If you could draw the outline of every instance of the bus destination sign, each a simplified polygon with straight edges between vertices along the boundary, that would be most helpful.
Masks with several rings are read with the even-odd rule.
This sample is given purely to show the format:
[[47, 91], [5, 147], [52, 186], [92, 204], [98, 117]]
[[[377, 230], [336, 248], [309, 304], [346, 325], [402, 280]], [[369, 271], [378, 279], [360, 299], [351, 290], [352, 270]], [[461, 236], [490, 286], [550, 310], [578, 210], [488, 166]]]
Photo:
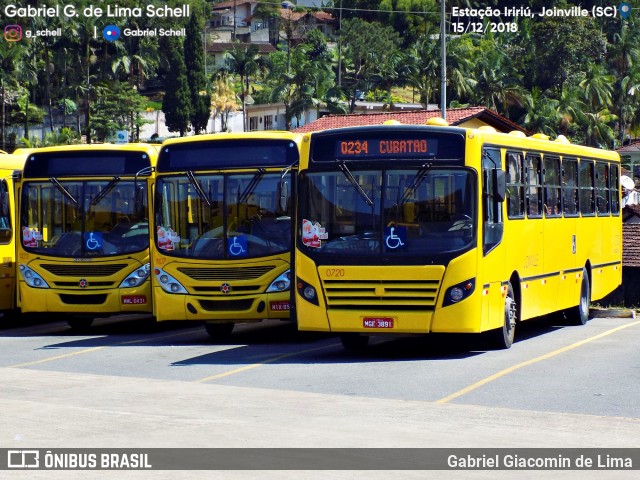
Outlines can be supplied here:
[[375, 158], [394, 158], [399, 157], [406, 158], [425, 157], [436, 154], [437, 150], [437, 139], [414, 138], [380, 139], [369, 138], [365, 139], [352, 138], [347, 140], [338, 140], [336, 143], [336, 149], [335, 154], [337, 158], [352, 158], [356, 157]]

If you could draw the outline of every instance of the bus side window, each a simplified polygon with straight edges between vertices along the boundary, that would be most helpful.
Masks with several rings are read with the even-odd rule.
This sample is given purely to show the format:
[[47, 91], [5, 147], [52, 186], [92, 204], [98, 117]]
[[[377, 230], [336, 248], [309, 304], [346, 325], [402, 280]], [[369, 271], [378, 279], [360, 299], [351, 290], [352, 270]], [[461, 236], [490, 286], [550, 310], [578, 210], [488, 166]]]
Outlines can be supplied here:
[[544, 166], [543, 172], [544, 176], [544, 184], [545, 200], [544, 198], [545, 213], [547, 217], [556, 217], [561, 216], [562, 212], [560, 178], [560, 158], [546, 155], [543, 162]]
[[527, 217], [538, 218], [542, 216], [542, 197], [541, 174], [541, 159], [539, 155], [527, 154], [526, 159], [526, 168], [525, 172], [527, 183]]
[[523, 157], [521, 153], [511, 152], [507, 152], [507, 212], [509, 218], [521, 218], [524, 214], [524, 193], [523, 170]]
[[594, 165], [593, 161], [590, 161], [581, 159], [579, 166], [579, 204], [581, 215], [593, 215], [595, 212], [595, 193], [594, 184], [595, 178]]
[[5, 180], [1, 180], [0, 183], [0, 244], [6, 244], [11, 242], [12, 236], [11, 213], [11, 209], [12, 199], [9, 194], [7, 184]]
[[611, 213], [615, 215], [619, 214], [620, 210], [619, 196], [620, 194], [619, 175], [618, 164], [609, 164], [610, 173], [609, 177], [610, 181], [609, 190], [609, 194], [611, 209]]
[[596, 200], [596, 208], [599, 215], [607, 215], [609, 212], [609, 174], [608, 165], [603, 162], [597, 162], [595, 168]]
[[485, 256], [496, 246], [501, 242], [503, 235], [504, 227], [503, 223], [501, 203], [495, 190], [494, 177], [494, 173], [496, 169], [501, 169], [500, 150], [487, 148], [483, 150], [482, 176], [483, 180], [483, 202], [482, 206], [483, 214], [483, 252]]
[[578, 206], [578, 168], [576, 159], [564, 158], [562, 164], [563, 205], [563, 211], [566, 216], [573, 216], [577, 215], [579, 211]]

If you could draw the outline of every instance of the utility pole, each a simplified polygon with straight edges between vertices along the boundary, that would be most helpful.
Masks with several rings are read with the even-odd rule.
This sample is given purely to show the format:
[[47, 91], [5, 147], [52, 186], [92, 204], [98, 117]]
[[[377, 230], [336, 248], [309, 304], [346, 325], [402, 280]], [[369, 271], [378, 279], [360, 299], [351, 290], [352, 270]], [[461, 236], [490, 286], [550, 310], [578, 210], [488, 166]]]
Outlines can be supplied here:
[[342, 0], [340, 0], [339, 17], [339, 27], [338, 50], [338, 87], [341, 87], [341, 65], [342, 61], [341, 42], [342, 33], [341, 32], [342, 9]]
[[441, 108], [442, 118], [446, 120], [446, 31], [445, 8], [445, 0], [441, 0], [441, 48], [442, 52], [441, 63]]

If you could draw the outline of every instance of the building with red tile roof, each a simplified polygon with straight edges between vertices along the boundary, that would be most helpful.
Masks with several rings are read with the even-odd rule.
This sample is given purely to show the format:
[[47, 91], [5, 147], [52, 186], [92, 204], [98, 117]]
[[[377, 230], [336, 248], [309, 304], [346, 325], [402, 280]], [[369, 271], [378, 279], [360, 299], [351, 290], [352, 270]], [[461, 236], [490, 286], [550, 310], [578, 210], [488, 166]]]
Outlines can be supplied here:
[[[375, 113], [342, 115], [327, 115], [293, 130], [300, 133], [336, 128], [369, 125], [378, 125], [390, 120], [395, 120], [405, 124], [425, 124], [428, 119], [442, 116], [441, 109], [434, 110], [391, 111]], [[446, 109], [447, 122], [451, 125], [474, 128], [487, 125], [493, 127], [498, 131], [507, 132], [515, 130], [530, 134], [527, 130], [506, 118], [484, 107], [477, 107]]]

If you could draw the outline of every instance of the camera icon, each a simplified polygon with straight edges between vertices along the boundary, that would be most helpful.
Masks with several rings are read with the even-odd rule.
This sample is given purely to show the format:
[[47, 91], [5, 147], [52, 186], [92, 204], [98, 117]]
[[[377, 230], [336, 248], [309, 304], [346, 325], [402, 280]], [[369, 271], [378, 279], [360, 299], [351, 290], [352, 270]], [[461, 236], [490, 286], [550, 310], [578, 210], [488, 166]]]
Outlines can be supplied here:
[[4, 29], [4, 37], [7, 42], [17, 42], [21, 40], [23, 35], [22, 27], [19, 25], [6, 25]]

